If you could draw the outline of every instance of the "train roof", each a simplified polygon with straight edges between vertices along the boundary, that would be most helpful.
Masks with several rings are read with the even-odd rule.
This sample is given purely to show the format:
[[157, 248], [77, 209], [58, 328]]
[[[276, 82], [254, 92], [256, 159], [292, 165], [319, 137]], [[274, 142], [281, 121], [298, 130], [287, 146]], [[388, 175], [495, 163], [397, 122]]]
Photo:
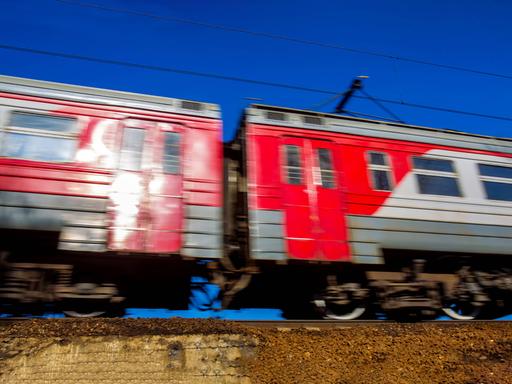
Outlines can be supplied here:
[[95, 104], [124, 107], [189, 115], [213, 118], [220, 118], [220, 109], [217, 104], [207, 103], [188, 100], [156, 96], [112, 90], [59, 83], [14, 77], [0, 75], [0, 92], [19, 94], [62, 100]]
[[334, 132], [381, 138], [401, 140], [489, 151], [512, 154], [512, 138], [503, 138], [476, 134], [446, 129], [441, 129], [354, 117], [304, 110], [259, 104], [253, 104], [246, 109], [245, 122], [303, 129]]

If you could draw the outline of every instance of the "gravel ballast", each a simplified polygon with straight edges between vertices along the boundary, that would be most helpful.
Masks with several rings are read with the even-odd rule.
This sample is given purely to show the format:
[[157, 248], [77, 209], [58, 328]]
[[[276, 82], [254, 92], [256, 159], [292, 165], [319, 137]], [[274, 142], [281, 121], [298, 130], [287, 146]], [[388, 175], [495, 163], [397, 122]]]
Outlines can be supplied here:
[[383, 383], [431, 384], [435, 383], [472, 384], [512, 384], [512, 324], [505, 322], [471, 324], [467, 325], [425, 324], [391, 324], [358, 326], [350, 328], [311, 330], [301, 329], [284, 330], [251, 328], [237, 323], [217, 320], [183, 319], [56, 319], [52, 320], [34, 320], [18, 322], [0, 328], [0, 361], [15, 358], [16, 354], [9, 349], [16, 345], [19, 350], [23, 340], [31, 340], [30, 345], [35, 351], [34, 342], [47, 345], [55, 340], [68, 343], [79, 337], [101, 337], [132, 338], [142, 336], [213, 335], [243, 335], [253, 346], [256, 339], [255, 351], [249, 359], [243, 361], [242, 370], [252, 383], [330, 383], [334, 384]]

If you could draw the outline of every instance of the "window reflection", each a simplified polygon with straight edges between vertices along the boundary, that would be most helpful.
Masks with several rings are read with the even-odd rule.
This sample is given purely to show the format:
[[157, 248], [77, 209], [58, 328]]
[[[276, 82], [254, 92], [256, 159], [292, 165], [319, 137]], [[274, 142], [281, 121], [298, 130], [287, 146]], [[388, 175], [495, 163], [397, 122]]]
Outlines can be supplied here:
[[61, 138], [41, 136], [26, 134], [21, 134], [9, 132], [5, 134], [2, 156], [24, 159], [43, 161], [53, 161], [58, 162], [71, 161], [75, 152], [76, 141], [65, 138]]
[[2, 140], [0, 143], [0, 155], [13, 158], [51, 162], [71, 162], [74, 158], [77, 144], [75, 132], [77, 128], [76, 120], [73, 118], [40, 114], [21, 111], [12, 111], [9, 116], [8, 125], [3, 130]]
[[497, 166], [488, 164], [478, 164], [480, 175], [485, 176], [495, 177], [502, 178], [511, 179], [510, 181], [512, 182], [512, 167]]
[[412, 158], [414, 170], [415, 170], [419, 193], [423, 194], [452, 196], [457, 197], [462, 195], [459, 188], [457, 177], [453, 163], [451, 160], [416, 156]]
[[503, 183], [487, 181], [484, 181], [484, 185], [488, 199], [497, 200], [508, 201], [512, 201], [512, 183]]
[[451, 160], [439, 159], [424, 157], [413, 157], [413, 165], [415, 169], [422, 169], [435, 171], [450, 172], [454, 173], [453, 164]]
[[390, 172], [386, 170], [382, 170], [374, 169], [371, 172], [373, 185], [375, 190], [389, 191], [393, 188], [391, 188], [390, 178], [389, 174]]
[[75, 131], [76, 125], [75, 119], [67, 117], [38, 114], [30, 113], [29, 112], [13, 111], [10, 115], [9, 127], [13, 127], [33, 129], [56, 132], [71, 132]]
[[481, 179], [488, 199], [506, 201], [512, 201], [512, 167], [499, 166], [488, 164], [478, 164]]
[[373, 189], [381, 191], [392, 191], [392, 173], [391, 168], [388, 157], [387, 153], [375, 152], [368, 152], [369, 167], [370, 171], [371, 181]]
[[120, 155], [119, 166], [120, 169], [130, 171], [137, 171], [141, 169], [142, 163], [142, 156], [144, 143], [145, 133], [144, 129], [134, 128], [125, 128], [123, 132], [123, 137]]
[[302, 175], [300, 154], [300, 150], [298, 146], [292, 145], [285, 145], [286, 162], [286, 166], [285, 164], [287, 179], [287, 183], [297, 185], [302, 184]]
[[335, 187], [333, 166], [332, 161], [331, 150], [323, 148], [319, 148], [317, 151], [317, 155], [320, 169], [321, 183], [322, 187], [331, 189]]
[[175, 174], [180, 173], [180, 134], [175, 132], [164, 132], [164, 144], [163, 165], [163, 169], [164, 173]]
[[418, 174], [417, 177], [419, 188], [419, 192], [422, 194], [443, 195], [448, 196], [460, 196], [460, 192], [458, 187], [457, 180], [454, 178], [441, 176], [437, 176], [425, 175]]

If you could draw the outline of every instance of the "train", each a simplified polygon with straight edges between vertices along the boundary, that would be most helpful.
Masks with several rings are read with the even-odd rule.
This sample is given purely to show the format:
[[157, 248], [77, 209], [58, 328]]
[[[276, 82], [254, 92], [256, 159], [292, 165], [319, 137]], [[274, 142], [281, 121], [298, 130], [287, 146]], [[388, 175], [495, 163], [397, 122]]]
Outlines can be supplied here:
[[116, 316], [128, 306], [187, 308], [198, 280], [218, 286], [221, 308], [279, 307], [286, 317], [350, 320], [380, 316], [401, 319], [428, 319], [444, 314], [456, 319], [492, 318], [512, 312], [512, 139], [496, 137], [268, 105], [252, 104], [243, 111], [235, 138], [223, 143], [221, 110], [216, 104], [11, 77], [0, 75], [0, 310], [3, 315], [40, 313], [52, 308], [73, 317]]

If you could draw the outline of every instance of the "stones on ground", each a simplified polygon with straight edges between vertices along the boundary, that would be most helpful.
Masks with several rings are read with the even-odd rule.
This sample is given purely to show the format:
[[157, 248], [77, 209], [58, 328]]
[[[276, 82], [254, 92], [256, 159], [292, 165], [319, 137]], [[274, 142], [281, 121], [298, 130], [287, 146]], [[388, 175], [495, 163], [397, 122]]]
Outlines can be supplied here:
[[[285, 331], [274, 329], [255, 329], [231, 322], [213, 320], [157, 319], [62, 319], [24, 321], [0, 329], [0, 383], [10, 383], [21, 374], [21, 361], [25, 362], [24, 374], [28, 375], [27, 366], [40, 367], [46, 352], [64, 353], [63, 358], [76, 363], [74, 369], [84, 369], [80, 364], [88, 361], [85, 352], [89, 351], [93, 357], [108, 351], [103, 361], [97, 362], [106, 371], [126, 366], [118, 378], [134, 379], [129, 370], [142, 369], [139, 377], [188, 382], [271, 383], [299, 383], [352, 384], [367, 383], [430, 384], [443, 383], [464, 384], [473, 383], [496, 384], [512, 384], [512, 325], [508, 323], [478, 324], [461, 326], [428, 324], [398, 324], [372, 325], [354, 328], [323, 329], [319, 330], [293, 329]], [[147, 362], [139, 365], [123, 363], [122, 356]], [[94, 372], [84, 373], [94, 383]], [[59, 372], [54, 372], [52, 377], [58, 377]], [[55, 363], [57, 371], [62, 368]]]

